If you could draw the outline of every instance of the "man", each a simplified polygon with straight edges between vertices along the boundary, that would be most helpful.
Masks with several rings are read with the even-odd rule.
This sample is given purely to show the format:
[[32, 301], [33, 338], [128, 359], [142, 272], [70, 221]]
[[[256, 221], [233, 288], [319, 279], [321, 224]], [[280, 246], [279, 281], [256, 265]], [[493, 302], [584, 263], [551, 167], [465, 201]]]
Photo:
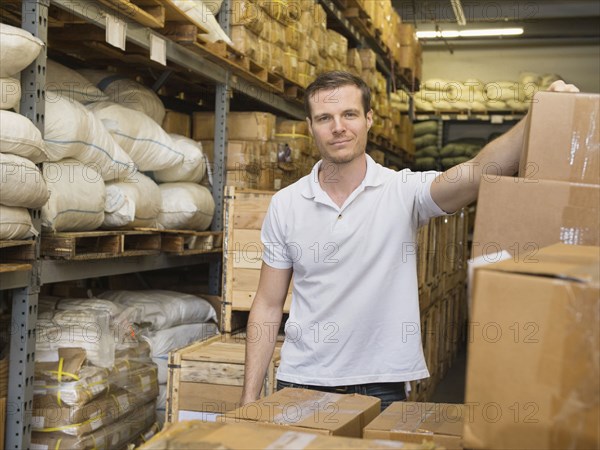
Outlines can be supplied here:
[[[503, 175], [513, 175], [518, 168], [524, 130], [524, 121], [485, 147], [474, 159], [441, 173], [433, 172], [392, 171], [377, 164], [365, 153], [368, 132], [373, 120], [369, 89], [362, 80], [348, 73], [336, 71], [320, 75], [305, 91], [305, 107], [309, 129], [322, 158], [309, 175], [274, 195], [262, 228], [264, 252], [259, 284], [249, 317], [245, 380], [241, 402], [245, 404], [258, 399], [263, 380], [276, 343], [272, 331], [279, 327], [292, 273], [294, 277], [293, 295], [278, 375], [278, 389], [287, 386], [345, 393], [358, 393], [381, 397], [383, 410], [392, 402], [405, 399], [404, 382], [428, 377], [421, 344], [415, 245], [417, 228], [433, 217], [454, 212], [476, 199], [480, 180], [486, 167], [500, 169]], [[550, 90], [577, 91], [574, 86], [556, 82]]]

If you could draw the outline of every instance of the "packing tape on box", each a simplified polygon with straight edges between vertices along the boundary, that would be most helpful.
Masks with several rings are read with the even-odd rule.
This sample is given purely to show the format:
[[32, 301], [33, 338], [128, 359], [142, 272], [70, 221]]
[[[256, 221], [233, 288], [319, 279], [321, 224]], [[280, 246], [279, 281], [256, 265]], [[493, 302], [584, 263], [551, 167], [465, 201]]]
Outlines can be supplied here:
[[597, 174], [600, 169], [600, 129], [598, 125], [600, 117], [599, 118], [598, 102], [576, 101], [571, 118], [572, 130], [570, 157], [569, 161], [571, 174], [570, 179], [585, 182], [586, 178], [586, 172]]

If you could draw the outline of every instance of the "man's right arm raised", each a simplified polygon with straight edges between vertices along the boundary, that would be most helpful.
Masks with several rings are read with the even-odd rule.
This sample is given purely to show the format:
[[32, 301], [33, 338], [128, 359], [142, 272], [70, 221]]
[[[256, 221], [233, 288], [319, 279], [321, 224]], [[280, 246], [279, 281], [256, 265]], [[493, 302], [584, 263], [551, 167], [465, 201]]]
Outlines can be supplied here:
[[268, 366], [273, 354], [278, 330], [280, 326], [283, 314], [283, 308], [287, 295], [292, 275], [292, 269], [276, 269], [263, 262], [262, 265], [258, 289], [251, 308], [248, 321], [246, 344], [244, 386], [241, 401], [242, 405], [255, 401], [259, 398]]

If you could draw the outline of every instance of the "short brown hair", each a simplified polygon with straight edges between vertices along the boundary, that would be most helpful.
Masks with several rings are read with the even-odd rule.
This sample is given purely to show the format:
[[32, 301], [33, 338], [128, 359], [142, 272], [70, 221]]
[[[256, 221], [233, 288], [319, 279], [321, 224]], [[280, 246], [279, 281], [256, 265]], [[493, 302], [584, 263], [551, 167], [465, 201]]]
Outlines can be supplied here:
[[371, 94], [370, 89], [362, 79], [348, 72], [342, 71], [331, 71], [320, 74], [307, 88], [304, 97], [304, 104], [305, 112], [310, 121], [311, 117], [310, 99], [317, 92], [326, 89], [331, 89], [349, 85], [357, 86], [361, 90], [363, 107], [365, 116], [371, 109]]

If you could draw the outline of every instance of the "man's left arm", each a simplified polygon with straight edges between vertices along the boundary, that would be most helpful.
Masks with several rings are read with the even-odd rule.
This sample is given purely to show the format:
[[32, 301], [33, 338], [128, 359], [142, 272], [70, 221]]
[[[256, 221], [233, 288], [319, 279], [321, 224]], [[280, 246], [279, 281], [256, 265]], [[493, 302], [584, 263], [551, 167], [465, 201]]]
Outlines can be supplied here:
[[[515, 126], [498, 138], [487, 144], [473, 159], [453, 167], [438, 175], [431, 185], [431, 196], [435, 203], [445, 212], [452, 213], [476, 200], [482, 175], [486, 173], [496, 176], [512, 176], [517, 172], [522, 152], [525, 129], [526, 116]], [[549, 87], [548, 91], [563, 92], [579, 92], [578, 88], [571, 84], [566, 84], [562, 81], [556, 81]]]

